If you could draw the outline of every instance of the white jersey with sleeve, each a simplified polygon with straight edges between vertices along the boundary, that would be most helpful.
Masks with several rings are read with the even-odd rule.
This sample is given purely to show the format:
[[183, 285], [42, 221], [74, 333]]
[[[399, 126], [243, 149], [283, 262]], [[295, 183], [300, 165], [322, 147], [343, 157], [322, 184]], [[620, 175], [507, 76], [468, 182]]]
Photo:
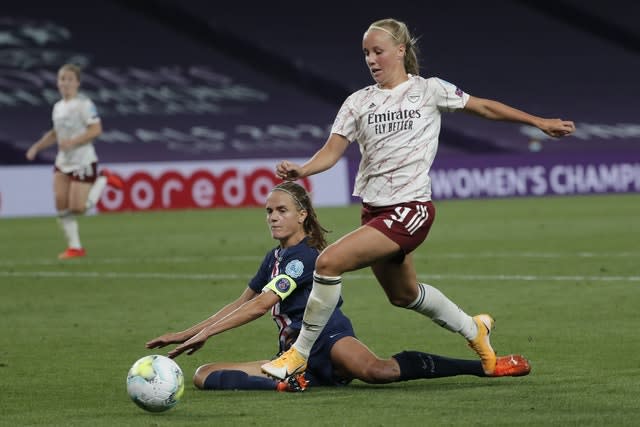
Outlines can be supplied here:
[[[58, 141], [67, 140], [77, 136], [85, 132], [89, 124], [101, 122], [96, 107], [90, 99], [80, 94], [69, 100], [62, 99], [54, 105], [52, 115], [53, 125]], [[67, 173], [84, 168], [92, 163], [97, 161], [97, 156], [92, 141], [78, 146], [70, 150], [66, 151], [59, 150], [55, 162], [56, 167], [65, 173]]]
[[392, 89], [382, 89], [375, 85], [368, 86], [350, 95], [343, 104], [333, 124], [331, 132], [344, 136], [351, 142], [357, 141], [362, 155], [355, 183], [353, 195], [361, 197], [363, 202], [375, 206], [386, 206], [413, 201], [427, 201], [431, 199], [431, 181], [428, 174], [436, 154], [441, 123], [441, 113], [463, 109], [470, 96], [451, 83], [435, 77], [426, 79], [422, 77], [409, 75], [409, 79]]

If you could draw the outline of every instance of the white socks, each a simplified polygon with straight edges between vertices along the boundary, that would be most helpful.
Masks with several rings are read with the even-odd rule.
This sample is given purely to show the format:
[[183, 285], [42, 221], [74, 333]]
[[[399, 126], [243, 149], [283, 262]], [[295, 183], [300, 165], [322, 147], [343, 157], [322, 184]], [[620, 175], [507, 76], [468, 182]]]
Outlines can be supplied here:
[[94, 207], [98, 202], [107, 184], [107, 176], [99, 176], [95, 181], [92, 186], [88, 194], [86, 205], [86, 209], [88, 210]]
[[413, 310], [430, 318], [436, 323], [445, 328], [453, 332], [458, 332], [468, 340], [474, 339], [477, 335], [477, 326], [472, 317], [467, 314], [437, 289], [427, 284], [418, 283], [418, 288], [419, 294], [417, 299], [405, 308]]
[[66, 210], [58, 212], [58, 221], [64, 233], [68, 243], [68, 247], [78, 249], [82, 248], [79, 236], [79, 230], [77, 221], [76, 216], [69, 211]]
[[304, 312], [302, 329], [296, 341], [293, 346], [298, 350], [301, 355], [308, 359], [313, 345], [326, 325], [330, 317], [333, 313], [340, 299], [342, 284], [340, 276], [336, 277], [324, 276], [319, 275], [314, 272], [314, 283]]
[[[67, 210], [58, 211], [58, 221], [63, 231], [68, 243], [68, 248], [81, 249], [82, 247], [79, 236], [79, 229], [76, 215]], [[107, 176], [99, 176], [92, 185], [88, 194], [85, 208], [87, 211], [93, 208], [98, 202], [107, 184]]]
[[[327, 323], [340, 299], [342, 286], [341, 277], [321, 276], [314, 272], [314, 281], [304, 314], [302, 329], [294, 345], [298, 352], [307, 359], [315, 342]], [[406, 307], [428, 317], [441, 326], [453, 332], [458, 332], [468, 340], [474, 339], [478, 334], [477, 326], [472, 317], [468, 315], [436, 288], [426, 284], [418, 283], [419, 296], [413, 303]]]

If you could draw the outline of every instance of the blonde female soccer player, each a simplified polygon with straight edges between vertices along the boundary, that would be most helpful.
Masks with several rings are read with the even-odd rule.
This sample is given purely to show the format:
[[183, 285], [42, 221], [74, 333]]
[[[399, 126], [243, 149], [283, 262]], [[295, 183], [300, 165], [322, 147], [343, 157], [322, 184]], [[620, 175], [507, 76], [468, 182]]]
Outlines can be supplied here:
[[117, 188], [122, 188], [123, 182], [104, 168], [98, 177], [97, 157], [93, 144], [94, 139], [102, 133], [102, 125], [95, 106], [90, 99], [79, 93], [81, 74], [80, 68], [72, 64], [65, 64], [58, 70], [57, 87], [62, 98], [54, 105], [52, 115], [53, 127], [28, 149], [26, 156], [29, 161], [34, 160], [38, 152], [58, 142], [58, 151], [54, 168], [54, 187], [55, 203], [59, 222], [67, 240], [67, 249], [57, 256], [61, 259], [81, 257], [87, 254], [81, 243], [76, 216], [82, 214], [89, 208], [96, 204], [107, 183]]
[[346, 235], [323, 251], [316, 261], [313, 289], [309, 298], [300, 335], [290, 350], [262, 367], [264, 372], [276, 378], [285, 378], [305, 369], [312, 347], [325, 326], [340, 297], [343, 273], [367, 267], [371, 268], [391, 304], [423, 314], [448, 330], [461, 334], [480, 358], [485, 374], [492, 375], [496, 368], [496, 356], [489, 339], [494, 322], [490, 315], [482, 314], [471, 317], [433, 286], [418, 281], [411, 253], [425, 240], [435, 216], [435, 208], [431, 200], [430, 168], [436, 154], [442, 113], [459, 110], [475, 114], [488, 119], [518, 122], [535, 126], [551, 136], [565, 136], [576, 130], [573, 122], [534, 116], [496, 101], [470, 96], [455, 85], [438, 78], [422, 78], [419, 73], [416, 42], [403, 22], [392, 19], [384, 19], [371, 24], [364, 34], [362, 45], [365, 62], [375, 83], [350, 95], [339, 110], [328, 139], [323, 147], [305, 164], [299, 165], [286, 160], [277, 165], [276, 172], [282, 179], [294, 180], [322, 172], [334, 166], [352, 141], [357, 141], [362, 156], [355, 182], [354, 194], [362, 198], [361, 227]]

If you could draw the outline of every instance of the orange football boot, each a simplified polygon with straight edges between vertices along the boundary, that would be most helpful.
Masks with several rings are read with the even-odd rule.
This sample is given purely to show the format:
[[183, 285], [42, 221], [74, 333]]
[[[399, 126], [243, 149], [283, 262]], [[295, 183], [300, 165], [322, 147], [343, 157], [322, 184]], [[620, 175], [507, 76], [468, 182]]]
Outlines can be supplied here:
[[516, 377], [517, 376], [525, 376], [530, 373], [531, 369], [529, 361], [521, 355], [509, 355], [496, 358], [496, 365], [493, 373], [489, 376], [493, 377], [510, 376]]
[[82, 257], [86, 256], [86, 252], [85, 249], [81, 248], [67, 248], [66, 250], [58, 255], [58, 259], [68, 259]]

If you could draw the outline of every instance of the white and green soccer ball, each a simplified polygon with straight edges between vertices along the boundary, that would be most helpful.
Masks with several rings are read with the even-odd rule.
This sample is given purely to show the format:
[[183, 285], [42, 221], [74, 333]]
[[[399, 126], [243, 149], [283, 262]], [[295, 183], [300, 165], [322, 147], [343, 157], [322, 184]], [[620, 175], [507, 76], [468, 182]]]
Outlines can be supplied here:
[[184, 392], [184, 377], [182, 371], [175, 361], [162, 355], [150, 355], [141, 358], [134, 363], [127, 375], [127, 391], [133, 402], [141, 408], [151, 412], [160, 412], [165, 411], [173, 407], [178, 403]]

